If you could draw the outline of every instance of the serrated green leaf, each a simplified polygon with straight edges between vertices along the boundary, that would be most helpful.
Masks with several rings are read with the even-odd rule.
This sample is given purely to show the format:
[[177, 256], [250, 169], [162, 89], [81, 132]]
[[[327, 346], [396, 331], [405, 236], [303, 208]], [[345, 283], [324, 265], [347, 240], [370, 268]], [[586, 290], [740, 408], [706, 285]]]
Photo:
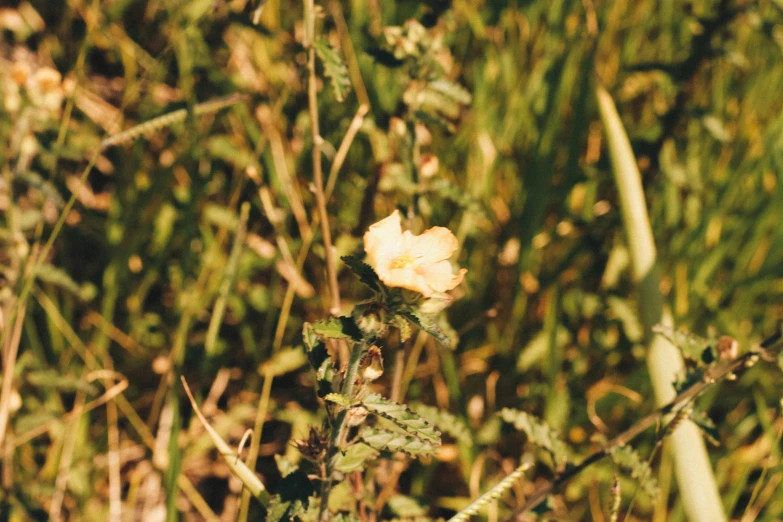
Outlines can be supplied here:
[[637, 481], [640, 487], [651, 499], [655, 499], [658, 494], [658, 484], [648, 463], [639, 456], [637, 452], [628, 446], [616, 446], [611, 449], [610, 454], [614, 462], [623, 469], [630, 472], [632, 477]]
[[437, 324], [437, 319], [433, 316], [429, 316], [406, 310], [404, 310], [399, 313], [447, 347], [451, 348], [453, 345], [452, 340], [448, 334]]
[[377, 274], [372, 267], [365, 263], [356, 256], [348, 255], [341, 258], [344, 263], [353, 273], [359, 277], [360, 281], [374, 291], [379, 293], [383, 293], [385, 289]]
[[413, 456], [434, 454], [437, 450], [438, 445], [426, 440], [406, 435], [403, 433], [386, 430], [372, 428], [368, 428], [362, 431], [361, 437], [363, 441], [372, 447], [379, 450], [395, 452], [403, 452]]
[[549, 451], [553, 458], [556, 466], [567, 460], [568, 454], [568, 450], [567, 446], [560, 438], [556, 431], [543, 421], [525, 412], [518, 410], [509, 408], [505, 408], [498, 413], [504, 421], [513, 425], [516, 429], [524, 432], [527, 436], [530, 442]]
[[324, 396], [324, 400], [331, 402], [345, 408], [351, 407], [354, 403], [350, 398], [345, 396], [338, 393], [330, 393]]
[[[705, 351], [714, 352], [714, 340], [706, 339], [689, 332], [672, 328], [668, 326], [659, 324], [653, 327], [653, 331], [661, 335], [678, 348], [684, 358], [697, 364], [702, 363], [705, 359]], [[711, 353], [711, 359], [715, 361], [715, 354]]]
[[441, 443], [440, 433], [422, 418], [409, 409], [406, 405], [393, 402], [388, 400], [377, 394], [368, 394], [361, 401], [367, 410], [392, 422], [402, 429], [409, 435], [431, 443], [437, 446]]
[[331, 46], [328, 41], [322, 38], [318, 38], [314, 43], [315, 50], [322, 62], [323, 62], [326, 76], [330, 78], [334, 94], [338, 102], [343, 102], [350, 87], [350, 81], [347, 68], [342, 59], [338, 51]]
[[359, 470], [364, 469], [366, 462], [373, 460], [379, 456], [380, 452], [367, 444], [358, 442], [351, 445], [343, 452], [338, 455], [335, 462], [335, 469], [340, 472], [347, 473]]
[[350, 317], [336, 317], [314, 323], [311, 325], [314, 332], [322, 338], [329, 339], [350, 339], [357, 342], [362, 340], [362, 333]]
[[468, 446], [473, 445], [473, 438], [469, 427], [458, 417], [448, 412], [440, 410], [435, 407], [421, 404], [414, 407], [414, 411], [420, 415], [428, 422], [434, 426], [442, 432], [451, 436], [459, 442]]

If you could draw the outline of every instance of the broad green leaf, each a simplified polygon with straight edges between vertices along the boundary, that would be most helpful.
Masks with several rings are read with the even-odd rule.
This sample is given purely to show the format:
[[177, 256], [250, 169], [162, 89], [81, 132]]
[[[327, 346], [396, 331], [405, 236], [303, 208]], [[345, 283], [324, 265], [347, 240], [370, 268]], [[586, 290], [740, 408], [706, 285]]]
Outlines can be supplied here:
[[527, 436], [529, 441], [534, 444], [547, 450], [553, 457], [556, 466], [567, 460], [568, 454], [568, 449], [566, 445], [560, 438], [556, 431], [543, 421], [525, 412], [519, 410], [508, 408], [504, 408], [499, 414], [504, 421], [513, 425], [516, 429], [524, 432]]
[[404, 433], [372, 428], [368, 428], [362, 431], [361, 437], [363, 441], [375, 449], [396, 452], [403, 452], [413, 456], [420, 455], [430, 455], [435, 453], [439, 444], [434, 444], [429, 441], [406, 435]]
[[405, 405], [392, 402], [377, 394], [368, 394], [361, 401], [367, 410], [380, 416], [392, 422], [405, 431], [409, 435], [431, 443], [437, 446], [441, 443], [440, 433], [422, 418], [413, 412]]

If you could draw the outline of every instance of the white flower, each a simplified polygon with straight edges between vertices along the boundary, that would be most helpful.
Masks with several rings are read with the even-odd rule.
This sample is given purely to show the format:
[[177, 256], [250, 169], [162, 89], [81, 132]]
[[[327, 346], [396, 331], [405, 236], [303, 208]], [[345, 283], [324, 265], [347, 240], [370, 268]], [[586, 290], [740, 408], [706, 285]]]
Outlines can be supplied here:
[[427, 297], [454, 289], [462, 280], [467, 270], [462, 268], [454, 275], [449, 259], [458, 247], [457, 239], [447, 228], [441, 227], [430, 228], [420, 235], [414, 235], [409, 231], [402, 231], [400, 213], [396, 209], [390, 216], [372, 225], [364, 236], [364, 244], [368, 262], [374, 269], [383, 283], [391, 287], [400, 287], [418, 292]]

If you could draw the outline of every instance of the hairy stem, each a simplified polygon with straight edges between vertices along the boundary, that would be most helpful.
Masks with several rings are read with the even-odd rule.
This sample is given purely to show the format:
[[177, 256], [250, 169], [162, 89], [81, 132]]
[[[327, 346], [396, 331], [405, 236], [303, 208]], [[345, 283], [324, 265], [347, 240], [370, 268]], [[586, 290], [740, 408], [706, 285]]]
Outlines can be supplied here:
[[[321, 501], [319, 519], [320, 521], [328, 520], [328, 497], [332, 487], [333, 481], [334, 466], [348, 427], [346, 421], [348, 410], [344, 409], [338, 413], [331, 427], [331, 435], [326, 459], [325, 476], [322, 484], [320, 497]], [[366, 345], [362, 344], [354, 346], [351, 352], [345, 376], [340, 392], [343, 396], [352, 397], [360, 361], [366, 350]]]

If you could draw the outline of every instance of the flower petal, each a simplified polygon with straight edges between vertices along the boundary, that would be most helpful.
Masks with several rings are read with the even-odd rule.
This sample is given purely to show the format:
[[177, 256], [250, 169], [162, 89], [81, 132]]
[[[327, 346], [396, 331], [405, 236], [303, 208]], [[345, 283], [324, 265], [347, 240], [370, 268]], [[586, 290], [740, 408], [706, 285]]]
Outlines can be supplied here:
[[379, 277], [383, 283], [390, 287], [397, 287], [404, 288], [418, 292], [422, 294], [426, 297], [430, 297], [433, 293], [433, 289], [429, 284], [428, 279], [412, 267], [405, 267], [379, 271], [378, 272]]
[[448, 259], [458, 249], [458, 243], [457, 239], [449, 229], [442, 227], [433, 227], [420, 234], [422, 235], [415, 236], [406, 231], [403, 236], [407, 243], [411, 253], [417, 260], [419, 264], [425, 264], [436, 263]]
[[426, 281], [429, 286], [434, 290], [438, 292], [445, 292], [453, 289], [460, 284], [467, 272], [467, 269], [461, 269], [456, 275], [452, 271], [451, 263], [445, 260], [439, 262], [419, 266], [417, 270]]
[[389, 265], [394, 258], [398, 257], [402, 244], [401, 216], [397, 209], [390, 216], [370, 226], [363, 239], [365, 251], [367, 255], [368, 263], [377, 270], [383, 266]]

